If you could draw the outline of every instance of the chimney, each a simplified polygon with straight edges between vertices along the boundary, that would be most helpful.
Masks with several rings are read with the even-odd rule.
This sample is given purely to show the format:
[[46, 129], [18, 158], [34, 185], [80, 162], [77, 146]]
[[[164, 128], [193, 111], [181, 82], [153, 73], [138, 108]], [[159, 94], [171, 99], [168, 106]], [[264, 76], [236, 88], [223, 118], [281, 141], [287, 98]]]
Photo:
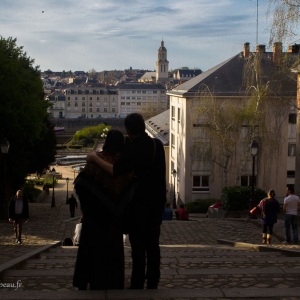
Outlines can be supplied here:
[[245, 59], [249, 58], [250, 50], [250, 44], [251, 43], [248, 42], [244, 43], [244, 57]]
[[275, 42], [273, 45], [273, 62], [276, 66], [280, 66], [282, 63], [282, 43], [280, 42]]
[[293, 45], [289, 45], [288, 48], [288, 53], [299, 53], [300, 47], [300, 45], [299, 44], [295, 44]]
[[256, 52], [259, 53], [265, 53], [265, 45], [257, 45], [256, 48]]

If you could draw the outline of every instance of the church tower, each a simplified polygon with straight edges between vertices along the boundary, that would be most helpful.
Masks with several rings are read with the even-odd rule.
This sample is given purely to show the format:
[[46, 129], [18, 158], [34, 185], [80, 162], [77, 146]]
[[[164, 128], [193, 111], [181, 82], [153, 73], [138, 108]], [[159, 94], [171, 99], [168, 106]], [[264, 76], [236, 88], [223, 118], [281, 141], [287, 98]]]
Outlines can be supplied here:
[[167, 59], [167, 50], [164, 46], [164, 42], [162, 39], [160, 48], [158, 50], [158, 59], [156, 62], [156, 81], [157, 83], [168, 82], [168, 73], [169, 63]]

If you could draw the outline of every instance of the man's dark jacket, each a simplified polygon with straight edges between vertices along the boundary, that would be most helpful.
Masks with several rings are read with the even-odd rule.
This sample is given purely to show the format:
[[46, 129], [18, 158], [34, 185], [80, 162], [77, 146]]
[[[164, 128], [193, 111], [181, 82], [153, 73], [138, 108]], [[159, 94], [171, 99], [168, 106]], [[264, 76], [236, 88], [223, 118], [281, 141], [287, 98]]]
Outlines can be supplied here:
[[[15, 208], [16, 196], [13, 196], [10, 201], [9, 206], [9, 210], [8, 215], [9, 213], [9, 219], [15, 219]], [[29, 219], [29, 208], [27, 199], [23, 196], [22, 195], [23, 204], [22, 217], [25, 219]]]

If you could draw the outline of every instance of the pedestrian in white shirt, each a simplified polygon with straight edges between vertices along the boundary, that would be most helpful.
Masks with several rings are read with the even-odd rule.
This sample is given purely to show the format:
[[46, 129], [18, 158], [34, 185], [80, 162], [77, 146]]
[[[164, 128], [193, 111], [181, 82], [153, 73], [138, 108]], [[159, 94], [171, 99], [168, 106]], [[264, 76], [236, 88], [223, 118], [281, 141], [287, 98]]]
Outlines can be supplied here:
[[78, 246], [80, 241], [80, 237], [82, 226], [82, 218], [80, 218], [79, 221], [78, 225], [77, 223], [76, 225], [74, 234], [73, 239], [73, 244], [76, 246]]
[[283, 211], [285, 212], [285, 223], [286, 237], [286, 241], [282, 242], [285, 244], [289, 244], [292, 242], [290, 229], [292, 226], [293, 238], [293, 242], [294, 244], [298, 244], [298, 232], [297, 219], [298, 211], [300, 207], [300, 200], [298, 196], [294, 194], [294, 188], [293, 186], [289, 186], [288, 185], [287, 190], [288, 195], [284, 199]]

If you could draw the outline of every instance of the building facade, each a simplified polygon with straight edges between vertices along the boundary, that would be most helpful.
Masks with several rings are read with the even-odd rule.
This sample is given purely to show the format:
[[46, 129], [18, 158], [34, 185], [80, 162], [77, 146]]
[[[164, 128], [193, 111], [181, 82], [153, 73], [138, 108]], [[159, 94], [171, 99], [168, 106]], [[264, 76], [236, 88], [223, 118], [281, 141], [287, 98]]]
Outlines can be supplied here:
[[[278, 197], [284, 197], [286, 190], [286, 185], [295, 183], [296, 108], [296, 80], [283, 77], [283, 57], [289, 57], [291, 63], [299, 53], [295, 52], [282, 53], [282, 46], [274, 45], [274, 52], [266, 52], [263, 45], [257, 47], [256, 52], [250, 52], [248, 43], [246, 43], [242, 52], [168, 92], [170, 99], [170, 148], [169, 175], [175, 169], [176, 178], [175, 187], [177, 200], [184, 202], [190, 202], [197, 199], [220, 198], [222, 190], [225, 186], [255, 185], [266, 190], [273, 188], [276, 190]], [[272, 90], [267, 99], [256, 98], [257, 105], [265, 105], [265, 115], [261, 117], [261, 124], [258, 118], [255, 124], [245, 122], [240, 124], [239, 128], [231, 129], [228, 124], [234, 125], [221, 113], [224, 106], [236, 111], [249, 103], [253, 97], [252, 90], [247, 88], [244, 82], [252, 76], [250, 71], [245, 72], [247, 66], [251, 65], [251, 58], [260, 58], [261, 74], [261, 82], [257, 82], [257, 87], [267, 86]], [[259, 143], [259, 152], [255, 159], [251, 156], [249, 146], [254, 139]], [[232, 142], [221, 146], [223, 136]], [[207, 113], [209, 108], [214, 108], [214, 116]], [[225, 135], [226, 130], [231, 131], [231, 135]], [[169, 182], [173, 182], [174, 178], [170, 175]], [[215, 131], [211, 131], [211, 126], [215, 126]]]
[[68, 88], [64, 90], [65, 96], [65, 109], [63, 117], [66, 118], [110, 118], [118, 116], [118, 93], [115, 88], [97, 87], [92, 88], [86, 87], [81, 87], [77, 88]]
[[161, 111], [167, 110], [168, 106], [168, 98], [165, 87], [160, 84], [132, 83], [127, 83], [122, 85], [118, 88], [119, 100], [119, 108], [118, 106], [119, 116], [122, 118], [126, 117], [128, 114], [136, 112], [142, 113], [144, 111], [148, 109], [157, 108]]

